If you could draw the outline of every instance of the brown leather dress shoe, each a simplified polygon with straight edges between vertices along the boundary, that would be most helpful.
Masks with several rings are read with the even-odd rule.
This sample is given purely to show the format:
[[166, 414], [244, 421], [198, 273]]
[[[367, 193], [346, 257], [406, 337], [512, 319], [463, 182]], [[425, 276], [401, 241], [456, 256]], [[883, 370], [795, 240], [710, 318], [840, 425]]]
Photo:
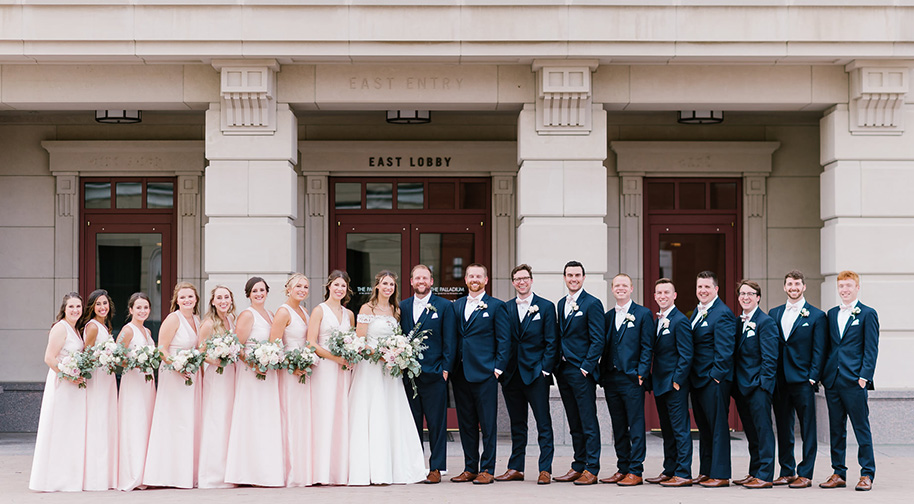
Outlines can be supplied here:
[[617, 482], [617, 485], [622, 486], [633, 486], [642, 485], [643, 480], [641, 476], [636, 475], [632, 474], [627, 474], [623, 479]]
[[752, 479], [752, 480], [743, 484], [743, 488], [755, 489], [772, 488], [774, 483], [755, 478]]
[[501, 475], [494, 478], [495, 481], [503, 482], [508, 481], [524, 481], [524, 473], [513, 469], [508, 469], [505, 473]]
[[845, 480], [836, 474], [832, 474], [825, 482], [819, 484], [819, 488], [842, 488], [847, 486]]
[[573, 483], [576, 485], [589, 485], [596, 484], [598, 480], [596, 476], [586, 469], [582, 474], [580, 478], [576, 479]]
[[617, 483], [622, 480], [625, 476], [625, 474], [619, 472], [615, 472], [612, 476], [598, 480], [602, 483], [606, 483], [608, 484]]
[[465, 471], [460, 474], [451, 478], [450, 477], [450, 481], [460, 483], [474, 481], [478, 474], [467, 471]]
[[570, 469], [565, 475], [553, 477], [554, 481], [561, 482], [572, 482], [576, 480], [581, 477], [582, 473], [574, 470], [575, 469]]
[[696, 477], [692, 479], [692, 483], [695, 484], [699, 484], [710, 479], [709, 476], [700, 474]]
[[872, 479], [868, 476], [862, 476], [859, 481], [855, 487], [855, 491], [868, 491], [872, 489]]
[[426, 478], [422, 483], [429, 484], [438, 484], [441, 480], [440, 470], [431, 470]]
[[794, 475], [792, 476], [782, 476], [774, 480], [772, 483], [775, 486], [789, 485], [789, 484], [794, 482], [799, 476]]
[[700, 483], [700, 485], [706, 488], [710, 488], [727, 487], [730, 485], [729, 479], [720, 479], [710, 478]]
[[664, 481], [660, 482], [660, 485], [664, 487], [688, 487], [693, 485], [693, 480], [676, 476], [674, 476]]
[[788, 485], [791, 488], [804, 488], [811, 487], [812, 483], [810, 479], [803, 477], [796, 477], [798, 478]]
[[473, 481], [474, 484], [489, 484], [494, 483], [495, 479], [493, 475], [486, 471], [481, 471]]
[[752, 477], [754, 476], [748, 475], [743, 478], [737, 480], [733, 480], [732, 483], [735, 485], [742, 485], [756, 478]]
[[552, 478], [550, 473], [546, 471], [541, 471], [537, 480], [537, 484], [540, 485], [547, 485], [551, 483]]
[[661, 473], [658, 477], [644, 478], [644, 481], [651, 484], [658, 484], [668, 480], [672, 478], [672, 476]]

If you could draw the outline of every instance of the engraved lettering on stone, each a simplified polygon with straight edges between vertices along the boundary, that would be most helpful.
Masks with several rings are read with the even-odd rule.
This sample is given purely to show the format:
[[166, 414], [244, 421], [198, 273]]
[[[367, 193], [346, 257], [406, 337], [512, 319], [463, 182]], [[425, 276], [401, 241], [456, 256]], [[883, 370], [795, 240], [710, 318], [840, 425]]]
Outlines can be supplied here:
[[412, 75], [399, 77], [371, 77], [349, 76], [349, 89], [355, 91], [386, 90], [410, 90], [414, 91], [433, 90], [462, 90], [465, 78], [454, 78], [438, 76], [427, 76]]

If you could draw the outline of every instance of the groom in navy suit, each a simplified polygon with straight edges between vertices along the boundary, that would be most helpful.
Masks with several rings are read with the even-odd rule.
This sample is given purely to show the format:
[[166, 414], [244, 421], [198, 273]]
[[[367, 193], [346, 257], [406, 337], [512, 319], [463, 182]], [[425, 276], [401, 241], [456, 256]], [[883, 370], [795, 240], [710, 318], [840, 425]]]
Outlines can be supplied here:
[[842, 304], [829, 310], [827, 315], [829, 328], [827, 359], [822, 374], [829, 419], [831, 452], [831, 461], [834, 474], [819, 486], [823, 488], [845, 487], [847, 469], [845, 461], [847, 418], [851, 421], [858, 445], [858, 461], [861, 468], [861, 475], [855, 489], [859, 491], [871, 490], [875, 472], [875, 463], [872, 439], [868, 415], [868, 390], [873, 390], [873, 379], [878, 351], [879, 323], [876, 311], [858, 301], [860, 286], [859, 276], [854, 271], [841, 271], [837, 277], [837, 288]]
[[646, 452], [644, 405], [644, 381], [648, 379], [651, 366], [654, 323], [651, 310], [634, 302], [631, 298], [633, 287], [631, 277], [623, 273], [615, 276], [612, 280], [611, 289], [616, 301], [615, 307], [605, 313], [606, 342], [600, 366], [601, 383], [611, 418], [615, 452], [617, 457], [617, 470], [611, 477], [602, 479], [600, 483], [615, 483], [620, 486], [642, 485], [643, 464]]
[[603, 305], [599, 299], [587, 293], [582, 288], [585, 277], [584, 266], [579, 261], [569, 261], [564, 268], [564, 280], [569, 294], [558, 303], [559, 366], [556, 376], [572, 439], [573, 451], [573, 460], [571, 468], [565, 475], [553, 478], [559, 482], [573, 482], [579, 485], [589, 485], [597, 483], [597, 476], [599, 472], [601, 447], [599, 425], [596, 412], [596, 385], [599, 379], [599, 361], [605, 345]]
[[[497, 425], [497, 386], [498, 370], [507, 370], [510, 341], [508, 316], [505, 303], [486, 294], [484, 289], [488, 282], [487, 269], [482, 264], [472, 263], [465, 269], [465, 281], [468, 288], [468, 295], [454, 302], [454, 309], [457, 320], [457, 362], [453, 372], [453, 386], [458, 418], [458, 423], [465, 462], [464, 472], [450, 479], [454, 482], [472, 481], [476, 484], [494, 483]], [[482, 432], [483, 450], [481, 460], [479, 453], [480, 427]]]
[[420, 361], [422, 372], [415, 380], [417, 393], [415, 398], [410, 380], [403, 379], [421, 443], [424, 417], [428, 427], [430, 452], [429, 473], [424, 483], [440, 483], [442, 471], [446, 470], [447, 448], [446, 424], [447, 404], [447, 379], [449, 371], [453, 369], [456, 352], [455, 318], [451, 302], [431, 293], [433, 281], [429, 267], [421, 264], [413, 268], [410, 275], [410, 282], [414, 295], [400, 303], [401, 317], [400, 322], [403, 333], [408, 334], [416, 328], [417, 333], [424, 331], [426, 348]]
[[[787, 295], [787, 302], [771, 310], [769, 314], [776, 322], [779, 332], [779, 351], [777, 377], [773, 405], [777, 430], [778, 457], [780, 465], [780, 477], [773, 482], [775, 486], [788, 485], [792, 488], [805, 488], [811, 486], [817, 449], [817, 435], [815, 397], [824, 360], [828, 325], [825, 313], [806, 301], [804, 295], [806, 289], [805, 278], [802, 272], [794, 270], [785, 275], [784, 290]], [[802, 441], [802, 462], [797, 466], [794, 454], [794, 414], [799, 418]]]
[[536, 420], [540, 453], [537, 484], [549, 484], [551, 480], [552, 464], [554, 452], [553, 432], [549, 401], [549, 393], [557, 350], [555, 305], [551, 302], [532, 293], [533, 277], [531, 266], [522, 263], [512, 270], [512, 281], [518, 296], [506, 303], [510, 325], [511, 347], [507, 367], [503, 373], [497, 369], [511, 426], [512, 451], [505, 474], [495, 477], [496, 481], [524, 480], [525, 454], [527, 435], [528, 404]]

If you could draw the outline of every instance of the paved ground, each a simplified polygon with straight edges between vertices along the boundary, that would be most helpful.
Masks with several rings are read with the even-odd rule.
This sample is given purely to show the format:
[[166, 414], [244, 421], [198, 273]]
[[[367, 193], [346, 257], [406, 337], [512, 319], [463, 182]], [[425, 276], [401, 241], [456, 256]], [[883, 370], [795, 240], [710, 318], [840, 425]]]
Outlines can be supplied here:
[[[27, 488], [35, 435], [0, 434], [0, 504], [11, 504], [44, 502], [53, 503], [131, 504], [138, 503], [172, 504], [192, 501], [196, 504], [273, 503], [310, 503], [406, 504], [430, 502], [435, 503], [509, 504], [517, 502], [548, 502], [557, 504], [579, 500], [604, 503], [636, 499], [641, 503], [771, 503], [776, 499], [779, 503], [834, 504], [867, 502], [878, 503], [914, 503], [914, 478], [910, 479], [909, 469], [914, 466], [914, 445], [876, 445], [877, 477], [871, 493], [855, 492], [852, 488], [860, 469], [853, 460], [849, 463], [850, 488], [825, 490], [814, 487], [802, 490], [783, 488], [764, 490], [749, 490], [738, 487], [707, 489], [698, 487], [673, 489], [650, 485], [628, 488], [602, 484], [581, 488], [570, 484], [535, 485], [535, 470], [528, 470], [528, 480], [523, 482], [497, 483], [485, 486], [444, 482], [437, 485], [413, 485], [360, 488], [334, 487], [291, 489], [242, 488], [223, 490], [182, 490], [160, 489], [123, 493], [117, 491], [63, 494], [43, 494], [31, 492]], [[662, 461], [660, 437], [649, 435], [645, 476], [652, 476], [660, 473]], [[738, 433], [732, 440], [734, 476], [742, 477], [748, 462], [745, 441]], [[817, 483], [827, 478], [830, 472], [827, 447], [820, 444], [815, 477]], [[564, 473], [570, 465], [570, 447], [557, 447], [555, 473]], [[449, 466], [453, 474], [462, 467], [459, 444], [452, 441], [449, 445]], [[603, 477], [614, 471], [615, 458], [611, 445], [603, 446]], [[503, 471], [510, 449], [510, 441], [501, 438], [498, 447], [497, 471]], [[536, 447], [528, 447], [527, 468], [536, 468]], [[855, 454], [855, 447], [850, 447], [849, 453]]]

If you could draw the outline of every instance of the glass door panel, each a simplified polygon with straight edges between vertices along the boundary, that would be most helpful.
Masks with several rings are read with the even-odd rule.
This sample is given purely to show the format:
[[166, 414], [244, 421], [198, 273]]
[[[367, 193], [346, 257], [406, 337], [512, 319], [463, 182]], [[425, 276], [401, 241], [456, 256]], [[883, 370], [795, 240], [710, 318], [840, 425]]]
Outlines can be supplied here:
[[420, 233], [418, 238], [419, 248], [419, 263], [429, 266], [434, 281], [432, 290], [436, 294], [450, 300], [454, 300], [466, 294], [466, 288], [464, 280], [464, 268], [468, 265], [477, 261], [475, 246], [476, 241], [473, 233]]
[[726, 236], [722, 234], [702, 233], [683, 234], [675, 233], [660, 233], [659, 238], [658, 262], [659, 266], [659, 277], [671, 278], [678, 289], [677, 305], [687, 313], [699, 303], [695, 294], [694, 285], [698, 272], [709, 270], [716, 272], [721, 289], [720, 296], [725, 302], [731, 297], [724, 290], [736, 280], [727, 278], [726, 257]]
[[382, 270], [391, 270], [399, 275], [402, 264], [403, 238], [401, 233], [362, 233], [346, 233], [346, 271], [350, 275], [353, 298], [347, 306], [357, 315], [361, 306], [369, 300], [374, 282], [375, 275]]
[[117, 310], [113, 324], [116, 332], [124, 325], [127, 314], [127, 301], [133, 293], [143, 291], [151, 298], [151, 312], [146, 324], [156, 337], [162, 318], [162, 233], [96, 233], [96, 264], [95, 285], [108, 291]]

